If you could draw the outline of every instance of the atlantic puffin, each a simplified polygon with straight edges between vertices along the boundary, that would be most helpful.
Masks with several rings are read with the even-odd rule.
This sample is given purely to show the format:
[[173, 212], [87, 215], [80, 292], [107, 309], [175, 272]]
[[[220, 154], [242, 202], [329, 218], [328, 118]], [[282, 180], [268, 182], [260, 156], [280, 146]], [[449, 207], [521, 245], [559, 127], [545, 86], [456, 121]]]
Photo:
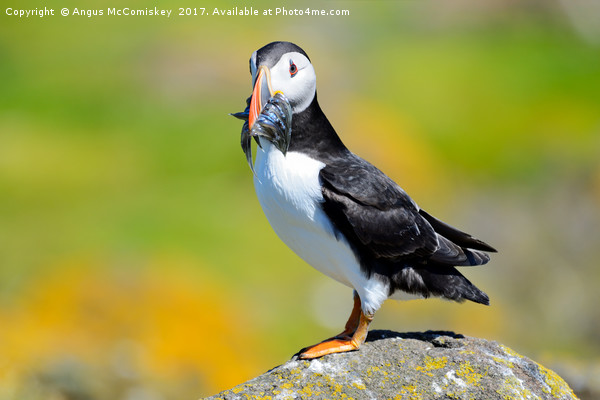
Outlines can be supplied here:
[[252, 53], [250, 61], [253, 88], [246, 115], [248, 128], [252, 129], [266, 104], [279, 92], [286, 98], [291, 108], [291, 133], [288, 140], [274, 140], [266, 135], [254, 135], [258, 142], [254, 171], [254, 186], [260, 204], [271, 226], [282, 241], [307, 263], [328, 276], [353, 289], [354, 302], [352, 311], [343, 331], [338, 335], [300, 351], [299, 359], [312, 359], [329, 354], [357, 350], [366, 339], [369, 325], [380, 306], [388, 298], [402, 298], [407, 295], [425, 298], [435, 296], [459, 302], [468, 300], [489, 306], [489, 297], [469, 281], [454, 267], [483, 265], [489, 261], [488, 252], [497, 252], [490, 245], [437, 219], [420, 208], [399, 185], [374, 166], [352, 152], [344, 145], [322, 110], [317, 100], [315, 71], [306, 52], [294, 43], [278, 41], [266, 45]]

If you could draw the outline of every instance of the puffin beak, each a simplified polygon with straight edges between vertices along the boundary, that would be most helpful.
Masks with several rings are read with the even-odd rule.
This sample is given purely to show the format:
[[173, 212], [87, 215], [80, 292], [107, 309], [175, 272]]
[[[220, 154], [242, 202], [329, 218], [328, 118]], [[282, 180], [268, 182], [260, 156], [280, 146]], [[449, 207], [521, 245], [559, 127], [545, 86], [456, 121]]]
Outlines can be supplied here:
[[257, 78], [254, 84], [253, 92], [251, 98], [248, 123], [249, 123], [249, 129], [251, 130], [263, 107], [274, 94], [271, 86], [270, 77], [270, 72], [268, 68], [262, 65], [258, 70]]

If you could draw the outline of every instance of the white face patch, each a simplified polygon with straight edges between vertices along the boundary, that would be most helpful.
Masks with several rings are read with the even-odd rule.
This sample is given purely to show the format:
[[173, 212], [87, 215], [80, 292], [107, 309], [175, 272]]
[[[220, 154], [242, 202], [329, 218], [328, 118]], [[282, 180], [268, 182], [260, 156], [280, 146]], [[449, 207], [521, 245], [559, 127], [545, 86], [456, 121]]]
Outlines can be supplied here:
[[[306, 109], [314, 99], [316, 91], [316, 75], [313, 67], [309, 60], [302, 54], [295, 52], [291, 52], [283, 55], [277, 63], [270, 71], [271, 79], [271, 86], [275, 92], [281, 91], [290, 102], [293, 112], [300, 112]], [[253, 73], [253, 80], [256, 78]]]

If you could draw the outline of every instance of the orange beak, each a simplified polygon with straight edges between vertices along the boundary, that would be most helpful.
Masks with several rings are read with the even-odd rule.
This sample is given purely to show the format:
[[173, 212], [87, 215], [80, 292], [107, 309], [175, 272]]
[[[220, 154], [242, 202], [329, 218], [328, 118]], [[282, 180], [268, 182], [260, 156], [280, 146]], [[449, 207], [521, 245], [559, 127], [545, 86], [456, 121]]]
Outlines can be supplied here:
[[249, 129], [251, 130], [263, 107], [273, 95], [273, 91], [271, 87], [270, 76], [270, 72], [268, 68], [262, 65], [258, 70], [258, 74], [255, 82], [251, 99], [248, 122], [249, 124]]

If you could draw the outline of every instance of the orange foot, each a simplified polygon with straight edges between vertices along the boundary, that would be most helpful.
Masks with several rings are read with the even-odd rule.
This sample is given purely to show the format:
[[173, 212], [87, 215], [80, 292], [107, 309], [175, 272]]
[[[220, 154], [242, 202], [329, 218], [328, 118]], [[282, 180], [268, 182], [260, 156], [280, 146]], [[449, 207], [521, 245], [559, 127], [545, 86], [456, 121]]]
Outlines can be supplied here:
[[299, 355], [299, 359], [311, 359], [321, 357], [328, 354], [345, 352], [357, 350], [365, 340], [367, 335], [369, 325], [372, 320], [372, 316], [367, 316], [360, 310], [359, 320], [357, 328], [351, 337], [346, 336], [329, 339], [320, 343], [303, 350]]
[[358, 349], [360, 345], [353, 342], [352, 339], [338, 339], [334, 338], [320, 343], [310, 347], [303, 351], [299, 356], [300, 359], [309, 359], [318, 358], [328, 354], [352, 351]]

